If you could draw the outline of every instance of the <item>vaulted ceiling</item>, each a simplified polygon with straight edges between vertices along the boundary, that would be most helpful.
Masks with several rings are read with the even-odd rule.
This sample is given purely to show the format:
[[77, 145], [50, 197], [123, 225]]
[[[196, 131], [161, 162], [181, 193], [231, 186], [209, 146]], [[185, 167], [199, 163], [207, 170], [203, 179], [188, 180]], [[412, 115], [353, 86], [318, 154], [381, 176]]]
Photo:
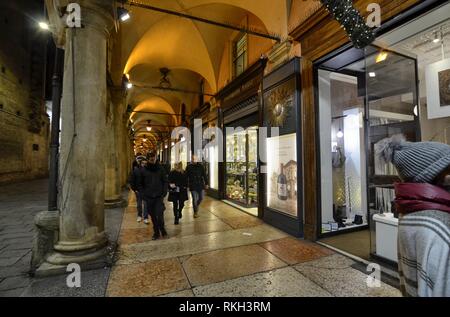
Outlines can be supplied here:
[[[204, 91], [208, 94], [215, 94], [218, 89], [218, 81], [225, 47], [234, 31], [233, 30], [130, 5], [125, 5], [131, 16], [130, 20], [121, 23], [118, 35], [121, 50], [116, 53], [116, 60], [120, 60], [122, 74], [127, 74], [134, 86], [128, 92], [127, 103], [135, 112], [131, 113], [130, 118], [137, 137], [149, 139], [155, 138], [163, 132], [169, 131], [171, 126], [181, 125], [181, 105], [185, 103], [188, 116], [198, 105], [198, 95], [189, 92], [199, 92], [204, 81]], [[128, 2], [136, 2], [234, 25], [241, 25], [245, 18], [251, 16], [258, 25], [248, 25], [248, 27], [255, 27], [265, 32], [286, 36], [287, 30], [288, 11], [291, 1], [287, 0], [149, 0], [134, 1]], [[162, 76], [160, 71], [161, 67], [170, 69], [168, 76], [172, 88], [183, 90], [183, 92], [154, 89], [155, 85], [159, 87]], [[150, 134], [146, 128], [148, 119], [154, 127]]]

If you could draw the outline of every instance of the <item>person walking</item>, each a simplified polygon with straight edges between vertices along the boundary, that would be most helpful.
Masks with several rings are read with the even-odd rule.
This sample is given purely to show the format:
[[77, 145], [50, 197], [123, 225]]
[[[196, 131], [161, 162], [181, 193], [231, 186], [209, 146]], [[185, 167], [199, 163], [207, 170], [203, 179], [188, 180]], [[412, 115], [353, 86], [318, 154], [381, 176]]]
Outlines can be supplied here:
[[173, 210], [175, 219], [174, 224], [177, 225], [179, 224], [179, 220], [182, 219], [182, 213], [185, 203], [188, 199], [187, 184], [187, 177], [183, 169], [183, 164], [180, 162], [175, 164], [175, 168], [170, 172], [169, 177], [169, 196], [168, 200], [173, 203]]
[[204, 190], [209, 188], [205, 170], [202, 164], [198, 161], [198, 157], [194, 154], [192, 157], [192, 163], [187, 166], [186, 172], [188, 183], [189, 190], [191, 191], [192, 198], [194, 210], [194, 218], [198, 218], [199, 207], [204, 197]]
[[149, 159], [148, 164], [142, 169], [142, 173], [140, 173], [139, 190], [143, 195], [149, 215], [150, 215], [153, 225], [154, 232], [153, 236], [153, 240], [157, 240], [161, 237], [167, 237], [167, 233], [165, 229], [164, 216], [165, 207], [164, 203], [164, 199], [167, 194], [168, 186], [168, 181], [166, 172], [156, 161], [157, 157], [153, 152], [148, 155]]
[[421, 297], [450, 297], [450, 146], [445, 144], [433, 142], [407, 142], [403, 136], [398, 135], [391, 138], [383, 140], [376, 144], [375, 153], [386, 162], [392, 162], [398, 171], [402, 182], [395, 184], [395, 207], [399, 215], [398, 240], [398, 264], [401, 290], [404, 296]]
[[136, 197], [137, 211], [138, 215], [137, 216], [137, 222], [139, 223], [143, 221], [147, 224], [149, 223], [148, 217], [149, 217], [145, 202], [141, 193], [138, 188], [138, 182], [140, 178], [140, 174], [142, 173], [142, 170], [147, 163], [147, 160], [145, 156], [138, 156], [133, 163], [133, 168], [129, 178], [129, 183], [130, 187], [134, 192]]

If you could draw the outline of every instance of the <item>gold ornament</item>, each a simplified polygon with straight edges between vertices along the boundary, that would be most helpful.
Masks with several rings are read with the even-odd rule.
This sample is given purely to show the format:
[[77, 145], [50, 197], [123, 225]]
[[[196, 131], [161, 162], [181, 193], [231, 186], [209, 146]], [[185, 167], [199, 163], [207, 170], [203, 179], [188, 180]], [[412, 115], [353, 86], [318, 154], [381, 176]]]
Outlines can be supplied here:
[[281, 87], [276, 89], [270, 94], [269, 99], [268, 116], [269, 114], [269, 125], [277, 127], [283, 127], [286, 122], [287, 118], [289, 117], [293, 102], [293, 95], [288, 87]]

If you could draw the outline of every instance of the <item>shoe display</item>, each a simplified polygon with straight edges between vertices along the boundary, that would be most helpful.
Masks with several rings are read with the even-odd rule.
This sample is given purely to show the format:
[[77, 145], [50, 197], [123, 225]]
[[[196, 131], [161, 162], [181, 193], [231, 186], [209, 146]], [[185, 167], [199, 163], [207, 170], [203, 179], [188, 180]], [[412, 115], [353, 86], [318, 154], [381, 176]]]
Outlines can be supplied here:
[[137, 220], [138, 223], [142, 222], [142, 217], [138, 217]]

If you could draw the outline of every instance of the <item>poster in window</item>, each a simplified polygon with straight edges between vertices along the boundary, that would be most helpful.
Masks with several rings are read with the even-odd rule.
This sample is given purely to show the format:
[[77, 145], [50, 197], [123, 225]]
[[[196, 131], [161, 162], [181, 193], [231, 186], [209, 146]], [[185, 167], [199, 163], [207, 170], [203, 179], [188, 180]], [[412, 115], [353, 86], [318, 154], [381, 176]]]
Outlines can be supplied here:
[[297, 208], [298, 204], [297, 171], [297, 160], [296, 133], [287, 135], [274, 137], [267, 139], [267, 152], [275, 155], [268, 155], [267, 164], [267, 207], [293, 217], [298, 217], [298, 213]]

